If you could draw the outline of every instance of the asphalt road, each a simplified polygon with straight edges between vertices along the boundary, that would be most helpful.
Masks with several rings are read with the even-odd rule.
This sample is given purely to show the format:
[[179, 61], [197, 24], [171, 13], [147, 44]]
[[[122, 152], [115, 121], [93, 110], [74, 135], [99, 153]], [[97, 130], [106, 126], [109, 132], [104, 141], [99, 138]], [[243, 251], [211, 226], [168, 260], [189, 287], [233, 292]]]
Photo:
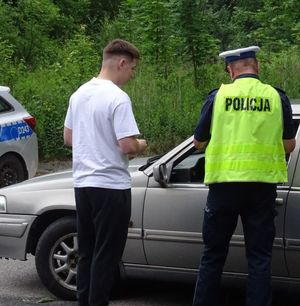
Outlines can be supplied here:
[[[28, 262], [0, 259], [0, 306], [31, 306], [36, 305], [63, 306], [75, 306], [76, 302], [58, 300], [47, 291], [41, 283], [36, 272], [34, 262], [34, 257], [30, 256]], [[152, 281], [136, 281], [127, 281], [123, 284], [120, 296], [111, 302], [111, 306], [192, 306], [193, 285], [189, 284], [156, 282]], [[300, 296], [297, 290], [281, 289], [276, 289], [274, 292], [274, 299], [273, 306], [296, 306], [300, 305]], [[224, 306], [244, 306], [243, 300], [244, 293], [242, 288], [223, 286], [221, 293], [221, 298]]]
[[[58, 300], [53, 296], [44, 288], [39, 279], [35, 268], [34, 257], [30, 256], [28, 261], [7, 260], [3, 259], [0, 260], [0, 306], [16, 306], [49, 305], [53, 306], [57, 305], [76, 306], [75, 302]], [[111, 306], [157, 306], [161, 305], [168, 306], [180, 306], [191, 305], [191, 301], [193, 292], [193, 288], [191, 285], [173, 284], [157, 282], [137, 281], [128, 281], [122, 285], [122, 291], [120, 296], [111, 302]]]
[[[29, 256], [28, 261], [7, 260], [3, 259], [0, 260], [0, 306], [31, 306], [35, 305], [64, 306], [75, 306], [76, 302], [58, 300], [57, 298], [53, 296], [44, 288], [39, 279], [36, 271], [33, 256]], [[134, 280], [136, 281], [127, 281], [123, 284], [120, 296], [111, 302], [111, 306], [191, 306], [193, 294], [194, 286], [191, 284], [157, 282]], [[273, 302], [273, 306], [300, 306], [300, 294], [294, 289], [287, 288], [274, 290]], [[222, 306], [244, 306], [244, 289], [226, 285], [222, 287], [221, 294]], [[70, 163], [62, 163], [59, 168], [57, 163], [49, 164], [42, 165], [40, 174], [47, 173], [70, 167]], [[140, 160], [133, 160], [130, 165], [133, 167], [140, 164]]]
[[[41, 283], [36, 272], [34, 262], [34, 257], [30, 256], [28, 262], [0, 259], [0, 306], [18, 306], [49, 305], [53, 306], [58, 305], [75, 306], [76, 302], [58, 300], [45, 289]], [[157, 282], [141, 281], [128, 281], [123, 284], [120, 296], [114, 299], [111, 303], [112, 306], [158, 306], [162, 305], [167, 306], [186, 306], [191, 305], [191, 301], [193, 293], [193, 285], [187, 285]]]

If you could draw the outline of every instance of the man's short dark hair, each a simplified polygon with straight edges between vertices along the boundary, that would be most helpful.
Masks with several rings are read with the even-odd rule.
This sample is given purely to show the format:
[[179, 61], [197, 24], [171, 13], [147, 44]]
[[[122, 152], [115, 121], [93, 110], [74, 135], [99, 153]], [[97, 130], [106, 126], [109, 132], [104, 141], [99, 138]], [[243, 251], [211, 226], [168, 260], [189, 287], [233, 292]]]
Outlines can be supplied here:
[[103, 59], [106, 59], [112, 56], [117, 55], [126, 56], [130, 58], [130, 60], [137, 59], [137, 61], [140, 57], [140, 54], [138, 49], [132, 44], [129, 42], [125, 40], [120, 39], [116, 39], [112, 41], [104, 48], [103, 53]]

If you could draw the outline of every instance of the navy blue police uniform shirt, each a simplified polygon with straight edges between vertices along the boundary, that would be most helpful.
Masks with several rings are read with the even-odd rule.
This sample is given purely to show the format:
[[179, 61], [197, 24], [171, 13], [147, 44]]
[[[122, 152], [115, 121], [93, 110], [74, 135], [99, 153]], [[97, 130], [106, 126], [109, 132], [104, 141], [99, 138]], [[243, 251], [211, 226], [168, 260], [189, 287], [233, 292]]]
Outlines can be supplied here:
[[[200, 119], [194, 133], [194, 137], [197, 141], [202, 142], [209, 141], [211, 136], [210, 132], [211, 126], [212, 115], [214, 99], [219, 89], [213, 89], [208, 95], [201, 111]], [[280, 96], [282, 104], [283, 116], [283, 139], [293, 139], [295, 136], [295, 131], [294, 126], [292, 120], [292, 111], [291, 106], [289, 100], [284, 91], [278, 88], [275, 88], [278, 92]], [[240, 78], [249, 77], [258, 78], [258, 76], [254, 74], [244, 74], [237, 77], [236, 79]]]

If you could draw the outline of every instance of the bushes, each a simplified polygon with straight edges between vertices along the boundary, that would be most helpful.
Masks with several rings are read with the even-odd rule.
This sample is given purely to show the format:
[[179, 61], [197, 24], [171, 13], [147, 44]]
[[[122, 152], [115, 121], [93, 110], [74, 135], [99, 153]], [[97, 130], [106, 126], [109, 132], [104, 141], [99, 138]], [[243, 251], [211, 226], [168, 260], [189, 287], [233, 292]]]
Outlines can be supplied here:
[[[194, 81], [192, 66], [177, 63], [173, 65], [173, 70], [166, 76], [161, 74], [157, 67], [141, 62], [135, 77], [124, 89], [130, 95], [138, 125], [143, 137], [147, 139], [149, 143], [147, 154], [151, 155], [165, 152], [176, 144], [192, 134], [199, 117], [199, 113], [203, 102], [208, 92], [219, 85], [230, 81], [224, 70], [224, 64], [220, 60], [216, 63], [209, 63], [201, 67], [200, 85], [196, 86]], [[63, 125], [68, 103], [69, 97], [77, 87], [99, 73], [100, 58], [94, 44], [83, 35], [78, 35], [57, 53], [57, 61], [53, 64], [26, 72], [22, 67], [16, 66], [10, 72], [7, 79], [1, 78], [1, 85], [10, 82], [14, 76], [13, 93], [37, 119], [37, 129], [39, 141], [40, 155], [41, 160], [70, 158], [72, 152], [63, 145]], [[299, 67], [300, 57], [298, 50], [291, 50], [278, 54], [259, 54], [261, 61], [261, 80], [283, 88], [290, 97], [300, 97]], [[1, 52], [6, 55], [6, 63], [10, 64], [9, 58], [10, 50], [7, 45]]]
[[96, 53], [93, 44], [83, 35], [78, 35], [57, 52], [57, 61], [53, 64], [46, 67], [40, 67], [32, 72], [27, 72], [23, 74], [17, 79], [13, 88], [13, 93], [16, 98], [20, 100], [29, 112], [37, 118], [37, 130], [39, 142], [40, 159], [62, 159], [70, 157], [71, 151], [63, 145], [63, 130], [64, 120], [68, 105], [69, 98], [73, 91], [80, 85], [85, 82], [98, 72], [99, 62], [99, 57]]
[[[0, 84], [10, 86], [13, 93], [38, 120], [37, 126], [41, 159], [62, 159], [70, 157], [71, 152], [63, 146], [62, 136], [64, 119], [70, 94], [79, 86], [98, 73], [100, 62], [100, 52], [111, 39], [119, 37], [130, 40], [141, 50], [143, 60], [136, 78], [126, 88], [132, 98], [135, 114], [141, 131], [150, 143], [148, 154], [161, 153], [193, 133], [199, 115], [199, 111], [207, 93], [224, 82], [230, 81], [223, 68], [223, 63], [217, 59], [217, 51], [254, 44], [261, 45], [265, 53], [261, 52], [259, 56], [262, 60], [262, 80], [284, 89], [290, 97], [300, 97], [299, 52], [300, 31], [299, 16], [299, 1], [294, 0], [284, 1], [279, 6], [273, 1], [250, 1], [166, 0], [143, 1], [131, 0], [72, 0], [66, 1], [30, 0], [0, 0], [0, 53], [2, 61], [0, 68]], [[271, 28], [268, 20], [272, 20]]]
[[126, 89], [132, 99], [134, 111], [140, 130], [149, 142], [148, 154], [160, 153], [164, 152], [192, 134], [196, 124], [201, 106], [206, 94], [206, 89], [195, 87], [192, 71], [183, 67], [179, 67], [165, 78], [157, 74], [155, 67], [149, 67], [141, 66], [137, 75], [129, 84]]
[[299, 75], [300, 67], [300, 51], [296, 48], [292, 48], [288, 50], [283, 52], [271, 54], [264, 54], [264, 61], [261, 68], [261, 76], [264, 81], [278, 87], [282, 88], [287, 94], [291, 98], [300, 98], [300, 73]]

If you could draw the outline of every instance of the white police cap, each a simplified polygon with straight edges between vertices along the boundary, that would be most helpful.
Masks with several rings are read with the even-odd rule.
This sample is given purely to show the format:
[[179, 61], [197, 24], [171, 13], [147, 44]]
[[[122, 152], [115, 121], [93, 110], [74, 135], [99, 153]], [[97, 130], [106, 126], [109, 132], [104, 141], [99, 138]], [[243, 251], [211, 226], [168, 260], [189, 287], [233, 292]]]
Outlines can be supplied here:
[[226, 51], [219, 54], [219, 58], [220, 57], [224, 59], [226, 63], [228, 63], [242, 59], [249, 58], [255, 58], [256, 56], [256, 52], [257, 52], [261, 49], [257, 46], [252, 46], [245, 48], [241, 48], [233, 50]]

